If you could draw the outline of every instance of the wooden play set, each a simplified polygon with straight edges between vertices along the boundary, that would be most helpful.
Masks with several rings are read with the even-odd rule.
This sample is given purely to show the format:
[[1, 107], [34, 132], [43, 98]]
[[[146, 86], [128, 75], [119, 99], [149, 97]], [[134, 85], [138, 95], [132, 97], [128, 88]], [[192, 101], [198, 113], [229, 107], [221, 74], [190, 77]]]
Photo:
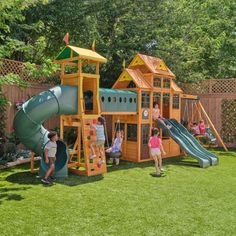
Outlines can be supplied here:
[[[204, 114], [215, 134], [222, 144], [224, 145], [217, 131], [202, 107], [200, 102], [196, 96], [184, 94], [175, 82], [175, 76], [167, 66], [162, 59], [141, 54], [137, 54], [128, 66], [123, 71], [111, 89], [103, 88], [99, 88], [100, 77], [99, 68], [101, 63], [106, 63], [106, 59], [93, 50], [85, 49], [67, 45], [56, 58], [54, 62], [60, 64], [61, 68], [61, 86], [77, 87], [76, 93], [77, 114], [60, 116], [60, 138], [64, 140], [64, 132], [67, 127], [74, 127], [77, 131], [77, 139], [69, 153], [69, 160], [68, 165], [69, 171], [77, 174], [89, 176], [106, 173], [107, 169], [106, 164], [105, 150], [96, 148], [96, 159], [90, 159], [91, 154], [90, 143], [96, 140], [96, 133], [92, 125], [96, 125], [98, 117], [102, 116], [105, 117], [111, 116], [112, 124], [112, 138], [115, 138], [115, 127], [119, 126], [119, 129], [124, 131], [124, 137], [122, 145], [122, 152], [121, 159], [136, 162], [142, 162], [151, 160], [149, 153], [148, 142], [152, 127], [156, 126], [152, 117], [153, 104], [158, 103], [161, 115], [167, 119], [174, 119], [179, 122], [181, 121], [181, 100], [193, 100], [197, 102], [199, 108]], [[163, 145], [166, 152], [163, 158], [178, 156], [183, 153], [179, 145], [161, 130], [160, 134], [163, 141]]]

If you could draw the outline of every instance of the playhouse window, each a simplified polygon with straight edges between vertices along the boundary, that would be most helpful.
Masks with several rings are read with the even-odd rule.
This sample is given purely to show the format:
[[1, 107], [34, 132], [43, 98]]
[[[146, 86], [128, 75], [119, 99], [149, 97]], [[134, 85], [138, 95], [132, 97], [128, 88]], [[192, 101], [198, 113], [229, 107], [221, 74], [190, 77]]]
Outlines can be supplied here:
[[160, 88], [161, 86], [161, 78], [154, 78], [153, 85], [155, 87], [156, 87]]
[[147, 145], [149, 141], [149, 134], [150, 126], [147, 124], [143, 124], [142, 127], [142, 145]]
[[136, 84], [132, 81], [128, 84], [127, 88], [136, 88]]
[[179, 105], [180, 107], [180, 102], [179, 95], [178, 94], [174, 94], [173, 97], [173, 109], [179, 109], [180, 108]]
[[170, 88], [170, 79], [166, 78], [164, 78], [163, 81], [163, 88]]
[[170, 94], [166, 93], [164, 93], [163, 96], [163, 104], [164, 106], [168, 106], [170, 101]]
[[127, 141], [137, 141], [137, 125], [135, 124], [127, 124]]
[[141, 107], [144, 108], [149, 108], [150, 104], [150, 93], [148, 92], [142, 92], [142, 100]]
[[158, 103], [159, 107], [161, 103], [160, 104], [161, 98], [161, 93], [157, 92], [154, 92], [153, 95], [153, 104], [156, 103]]

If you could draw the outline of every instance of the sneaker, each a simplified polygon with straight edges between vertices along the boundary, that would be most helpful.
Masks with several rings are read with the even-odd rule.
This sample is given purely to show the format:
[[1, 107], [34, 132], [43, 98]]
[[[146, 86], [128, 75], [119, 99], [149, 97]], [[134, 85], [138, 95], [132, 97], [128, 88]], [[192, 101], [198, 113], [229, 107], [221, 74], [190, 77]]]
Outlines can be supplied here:
[[115, 161], [116, 165], [119, 165], [119, 159], [117, 157]]
[[100, 160], [97, 165], [99, 168], [105, 163], [104, 160]]
[[50, 180], [54, 182], [55, 180], [56, 182], [56, 178], [55, 178], [51, 176], [50, 177], [49, 176]]
[[160, 173], [157, 172], [149, 174], [154, 177], [161, 177], [163, 175]]
[[42, 180], [41, 178], [41, 182], [45, 184], [50, 184], [50, 183], [47, 179], [43, 178]]
[[95, 153], [94, 155], [91, 155], [90, 158], [91, 159], [97, 158], [96, 157]]

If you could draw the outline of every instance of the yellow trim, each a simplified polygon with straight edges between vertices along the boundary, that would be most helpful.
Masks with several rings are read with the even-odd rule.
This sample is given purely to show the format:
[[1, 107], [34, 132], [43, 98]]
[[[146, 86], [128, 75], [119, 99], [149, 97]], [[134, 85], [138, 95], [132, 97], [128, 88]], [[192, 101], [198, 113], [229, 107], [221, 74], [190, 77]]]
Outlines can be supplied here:
[[167, 67], [163, 61], [161, 61], [156, 67], [155, 69], [158, 70], [168, 71]]
[[130, 64], [129, 66], [146, 65], [145, 64], [143, 60], [142, 60], [138, 54], [137, 54]]
[[121, 75], [118, 80], [119, 82], [126, 81], [132, 81], [133, 79], [132, 78], [127, 71], [124, 71]]

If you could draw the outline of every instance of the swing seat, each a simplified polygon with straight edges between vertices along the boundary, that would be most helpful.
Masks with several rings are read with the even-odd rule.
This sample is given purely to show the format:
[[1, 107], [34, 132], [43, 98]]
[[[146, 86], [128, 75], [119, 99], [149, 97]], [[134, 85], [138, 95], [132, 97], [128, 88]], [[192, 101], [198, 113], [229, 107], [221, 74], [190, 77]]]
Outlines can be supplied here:
[[115, 153], [110, 152], [112, 153], [107, 153], [108, 157], [111, 158], [120, 158], [122, 156], [122, 152], [113, 152]]
[[211, 129], [212, 128], [206, 128], [206, 133], [207, 133], [209, 137], [209, 141], [213, 143], [216, 142], [216, 138], [213, 133]]

